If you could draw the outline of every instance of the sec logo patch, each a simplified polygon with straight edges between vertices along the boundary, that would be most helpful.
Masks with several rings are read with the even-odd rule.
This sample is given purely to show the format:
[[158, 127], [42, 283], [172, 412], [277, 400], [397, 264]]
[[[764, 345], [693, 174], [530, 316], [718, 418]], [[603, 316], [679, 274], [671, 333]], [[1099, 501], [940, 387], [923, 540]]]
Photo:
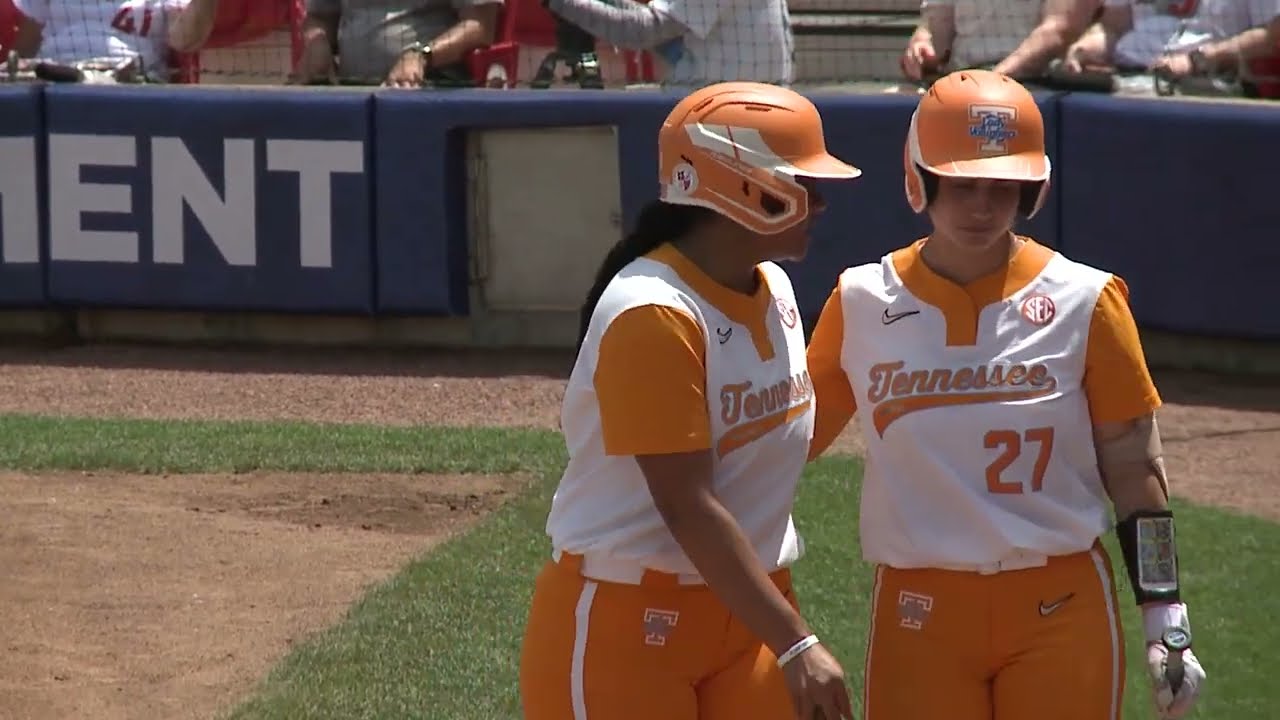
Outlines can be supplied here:
[[1020, 312], [1027, 321], [1038, 326], [1044, 326], [1052, 321], [1056, 313], [1056, 307], [1052, 299], [1045, 295], [1037, 293], [1028, 297], [1021, 303]]

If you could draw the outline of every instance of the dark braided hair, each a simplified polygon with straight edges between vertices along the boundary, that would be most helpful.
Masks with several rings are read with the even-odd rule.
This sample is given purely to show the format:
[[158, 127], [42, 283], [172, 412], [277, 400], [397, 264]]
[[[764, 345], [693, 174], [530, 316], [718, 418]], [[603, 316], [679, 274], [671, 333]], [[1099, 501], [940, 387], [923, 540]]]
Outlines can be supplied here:
[[612, 247], [600, 265], [593, 284], [581, 308], [577, 347], [580, 351], [595, 309], [606, 287], [616, 274], [633, 261], [652, 251], [665, 242], [680, 239], [712, 212], [700, 207], [679, 205], [653, 200], [643, 207], [632, 231]]

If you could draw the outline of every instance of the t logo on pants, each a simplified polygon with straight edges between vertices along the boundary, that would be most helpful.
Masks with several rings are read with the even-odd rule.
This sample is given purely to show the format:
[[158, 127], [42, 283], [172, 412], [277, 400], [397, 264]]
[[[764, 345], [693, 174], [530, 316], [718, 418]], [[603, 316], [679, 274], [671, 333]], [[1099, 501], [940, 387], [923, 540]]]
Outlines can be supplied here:
[[664, 646], [671, 631], [677, 624], [679, 613], [675, 611], [671, 611], [646, 608], [644, 614], [643, 621], [645, 636], [644, 641], [646, 645], [659, 646]]
[[921, 630], [933, 606], [933, 597], [907, 591], [900, 591], [898, 599], [900, 626], [908, 629]]

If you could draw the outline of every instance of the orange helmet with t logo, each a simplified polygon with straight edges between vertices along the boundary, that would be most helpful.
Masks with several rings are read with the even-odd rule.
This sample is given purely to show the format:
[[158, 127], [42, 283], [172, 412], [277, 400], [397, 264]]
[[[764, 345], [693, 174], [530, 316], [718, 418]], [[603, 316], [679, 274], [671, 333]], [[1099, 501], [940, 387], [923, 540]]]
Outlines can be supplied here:
[[703, 206], [716, 211], [755, 232], [772, 235], [797, 225], [809, 215], [808, 190], [794, 179], [798, 176], [817, 178], [856, 178], [862, 171], [827, 153], [820, 114], [810, 100], [792, 90], [771, 84], [727, 81], [696, 90], [677, 104], [662, 125], [658, 140], [661, 199], [672, 204]]
[[937, 80], [922, 98], [912, 117], [904, 151], [905, 188], [908, 201], [914, 211], [923, 212], [928, 205], [931, 191], [922, 172], [944, 177], [962, 177], [1021, 181], [1029, 184], [1021, 210], [1029, 218], [1042, 206], [1047, 195], [1051, 166], [1045, 151], [1045, 131], [1042, 115], [1031, 93], [1017, 81], [1003, 74], [984, 70], [963, 70], [951, 73]]

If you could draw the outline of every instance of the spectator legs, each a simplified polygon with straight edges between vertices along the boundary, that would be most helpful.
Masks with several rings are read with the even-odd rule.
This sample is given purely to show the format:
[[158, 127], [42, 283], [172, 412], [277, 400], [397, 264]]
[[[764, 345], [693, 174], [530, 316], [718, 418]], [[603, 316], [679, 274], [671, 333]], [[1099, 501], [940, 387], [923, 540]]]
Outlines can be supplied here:
[[556, 69], [562, 61], [570, 70], [570, 79], [586, 89], [603, 89], [604, 84], [596, 52], [596, 39], [584, 30], [556, 16], [556, 48], [543, 60], [531, 82], [531, 87], [539, 89], [548, 88], [554, 82]]

